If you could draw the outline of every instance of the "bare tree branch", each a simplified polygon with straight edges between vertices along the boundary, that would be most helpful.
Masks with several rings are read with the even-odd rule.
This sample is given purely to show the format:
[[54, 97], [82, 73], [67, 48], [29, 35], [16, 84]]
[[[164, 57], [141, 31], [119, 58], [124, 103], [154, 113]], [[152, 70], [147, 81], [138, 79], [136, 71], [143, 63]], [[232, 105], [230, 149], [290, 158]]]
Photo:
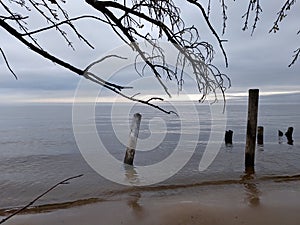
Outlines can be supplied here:
[[[118, 35], [128, 40], [121, 39], [136, 51], [145, 64], [140, 74], [142, 75], [146, 67], [150, 68], [161, 85], [164, 89], [166, 93], [170, 95], [166, 87], [161, 79], [161, 72], [166, 74], [168, 79], [176, 78], [179, 87], [183, 82], [182, 76], [184, 68], [180, 69], [182, 75], [178, 76], [178, 67], [184, 67], [190, 64], [196, 79], [198, 89], [204, 99], [209, 92], [215, 92], [216, 90], [214, 85], [211, 84], [215, 81], [210, 76], [215, 76], [215, 74], [210, 74], [211, 70], [206, 68], [213, 58], [214, 51], [211, 45], [207, 42], [201, 41], [197, 30], [194, 26], [190, 27], [185, 27], [180, 18], [179, 11], [174, 5], [173, 1], [156, 1], [152, 0], [136, 1], [132, 1], [131, 7], [119, 3], [115, 1], [101, 1], [87, 0], [85, 1], [107, 17], [113, 28]], [[170, 69], [169, 65], [166, 64], [166, 60], [163, 51], [156, 40], [160, 39], [165, 36], [168, 42], [172, 44], [178, 52], [178, 58], [175, 70]], [[153, 37], [148, 33], [142, 34], [141, 28], [145, 22], [157, 27], [158, 31], [158, 37]], [[147, 42], [153, 49], [151, 53], [143, 51], [137, 42], [139, 38]], [[187, 0], [189, 2], [203, 9], [203, 13], [207, 17], [207, 21], [216, 36], [218, 37], [210, 23], [202, 6], [195, 1]], [[123, 12], [123, 16], [117, 17], [113, 10], [118, 10], [118, 12]], [[222, 46], [222, 40], [218, 39], [221, 47], [227, 60], [225, 52]], [[166, 26], [166, 18], [171, 24]], [[152, 7], [156, 7], [155, 14], [152, 10]], [[172, 15], [171, 19], [167, 15]]]
[[14, 216], [18, 214], [26, 209], [32, 205], [38, 200], [60, 185], [67, 184], [68, 184], [68, 181], [78, 178], [83, 176], [83, 174], [81, 174], [79, 175], [73, 176], [63, 180], [57, 183], [40, 195], [38, 196], [29, 203], [15, 212], [5, 218], [0, 221], [0, 224], [2, 224], [13, 217]]
[[[296, 0], [286, 0], [284, 4], [280, 10], [277, 14], [277, 18], [274, 22], [273, 26], [272, 27], [269, 31], [270, 34], [272, 32], [275, 33], [278, 31], [279, 31], [279, 23], [281, 23], [287, 16], [288, 11], [293, 7], [296, 2]], [[298, 58], [300, 53], [300, 48], [297, 48], [292, 56], [292, 62], [287, 66], [290, 67], [293, 65], [294, 65]], [[300, 32], [300, 29], [297, 33], [297, 36]]]
[[[90, 67], [88, 67], [84, 70], [82, 70], [71, 65], [63, 61], [43, 50], [42, 50], [26, 40], [21, 36], [23, 35], [19, 33], [13, 28], [9, 25], [3, 20], [0, 19], [0, 26], [2, 27], [24, 44], [30, 48], [32, 50], [42, 56], [68, 69], [75, 73], [84, 77], [89, 80], [102, 86], [129, 100], [137, 102], [151, 106], [165, 113], [170, 114], [172, 113], [177, 114], [173, 111], [168, 111], [158, 106], [144, 100], [138, 99], [128, 96], [121, 92], [121, 90], [126, 88], [130, 88], [131, 87], [126, 87], [114, 84], [104, 80], [94, 74], [87, 71]], [[113, 56], [107, 56], [97, 62], [100, 62], [107, 58]], [[122, 58], [119, 56], [114, 56], [117, 57]]]
[[[28, 29], [26, 28], [27, 27], [22, 24], [23, 23], [27, 24], [26, 23], [24, 20], [22, 20], [17, 19], [23, 16], [14, 13], [2, 2], [4, 1], [0, 1], [0, 3], [5, 10], [10, 14], [13, 19], [14, 17], [14, 21], [18, 24], [20, 29], [26, 33]], [[29, 35], [29, 37], [33, 42], [34, 43], [41, 49], [41, 48], [35, 39]]]
[[17, 76], [11, 68], [7, 59], [3, 50], [2, 49], [1, 47], [0, 50], [0, 51], [2, 55], [7, 67], [11, 73], [12, 73], [16, 80], [18, 80]]
[[227, 16], [227, 12], [226, 14], [227, 7], [225, 3], [225, 0], [221, 0], [222, 13], [223, 17], [223, 29], [222, 33], [224, 36], [225, 32], [226, 26]]
[[20, 20], [25, 20], [29, 18], [28, 16], [15, 15], [13, 16], [0, 16], [1, 19], [8, 20], [15, 20], [13, 21]]
[[[22, 35], [9, 25], [3, 20], [0, 19], [0, 26], [2, 27], [13, 36], [16, 38], [33, 51], [37, 53], [45, 58], [50, 60], [58, 64], [63, 67], [64, 67], [77, 74], [81, 76], [82, 76], [85, 74], [84, 70], [82, 70], [58, 58], [39, 48], [34, 45], [23, 38]], [[111, 83], [107, 81], [105, 81], [105, 85], [110, 86], [119, 90], [121, 90], [125, 88], [125, 87]]]
[[300, 54], [300, 48], [297, 49], [293, 52], [296, 53], [292, 56], [293, 58], [292, 62], [287, 66], [290, 67], [297, 61]]
[[291, 10], [292, 6], [296, 3], [296, 0], [286, 0], [286, 1], [280, 10], [277, 14], [278, 15], [276, 20], [275, 21], [273, 26], [270, 30], [269, 32], [271, 33], [272, 32], [276, 33], [279, 29], [279, 23], [283, 21], [283, 19], [287, 17], [287, 11]]
[[32, 31], [28, 32], [24, 34], [22, 34], [22, 36], [26, 36], [39, 33], [44, 31], [52, 29], [64, 24], [68, 23], [72, 21], [80, 20], [85, 18], [98, 20], [104, 23], [106, 23], [108, 22], [98, 17], [90, 15], [83, 15], [81, 16], [80, 16], [63, 21], [54, 25], [49, 26]]
[[262, 9], [260, 5], [260, 1], [258, 0], [249, 0], [249, 2], [248, 7], [246, 13], [241, 17], [244, 18], [245, 18], [244, 27], [241, 29], [244, 31], [248, 29], [249, 18], [252, 11], [255, 11], [255, 15], [254, 20], [252, 27], [251, 35], [253, 35], [254, 32], [256, 28], [257, 24], [257, 23], [259, 20], [259, 16], [262, 11]]
[[[14, 27], [5, 22], [6, 17], [1, 17], [0, 25], [7, 31], [32, 50], [44, 57], [82, 76], [115, 92], [120, 94], [125, 87], [105, 81], [97, 75], [78, 68], [50, 54], [41, 47], [33, 36], [47, 30], [55, 28], [66, 41], [69, 46], [73, 47], [72, 43], [67, 36], [67, 33], [60, 27], [66, 23], [75, 33], [78, 37], [91, 47], [93, 46], [80, 34], [72, 23], [77, 20], [85, 18], [96, 19], [104, 23], [109, 24], [115, 33], [128, 45], [137, 53], [136, 61], [140, 58], [146, 63], [140, 72], [136, 67], [136, 71], [141, 75], [144, 75], [146, 69], [150, 68], [156, 78], [167, 94], [171, 96], [166, 86], [163, 81], [163, 76], [170, 80], [175, 79], [178, 85], [178, 90], [180, 91], [184, 82], [184, 71], [186, 67], [191, 67], [196, 80], [197, 89], [203, 96], [199, 99], [204, 99], [212, 91], [215, 95], [216, 90], [220, 85], [214, 84], [216, 76], [224, 76], [221, 74], [214, 74], [217, 70], [209, 68], [214, 57], [214, 51], [212, 46], [207, 42], [201, 40], [196, 27], [186, 27], [180, 15], [180, 10], [172, 0], [168, 1], [158, 0], [124, 0], [123, 4], [118, 3], [118, 1], [106, 1], [86, 0], [86, 2], [103, 14], [105, 20], [95, 16], [81, 16], [70, 19], [67, 13], [57, 0], [28, 0], [27, 2], [22, 0], [12, 0], [9, 2], [24, 8], [29, 12], [33, 10], [50, 25], [45, 27], [34, 30], [27, 29], [26, 24], [26, 17], [13, 12], [7, 7], [5, 3], [1, 2], [2, 6], [10, 15], [9, 15], [19, 26], [22, 33], [17, 32]], [[177, 61], [174, 70], [173, 65], [168, 65], [166, 57], [165, 59], [164, 51], [160, 46], [158, 40], [164, 38], [178, 51]], [[217, 39], [224, 55], [226, 66], [228, 65], [227, 58], [223, 45], [224, 40], [220, 39], [210, 22], [208, 16], [201, 4], [194, 0], [186, 0], [200, 9], [205, 20], [214, 35]], [[152, 51], [148, 52], [141, 48], [139, 44], [140, 40], [144, 41], [152, 47]], [[156, 28], [157, 36], [154, 36], [155, 32], [144, 32], [143, 28], [146, 24]], [[225, 0], [223, 0], [222, 4], [224, 20], [225, 25], [226, 8]], [[31, 39], [32, 43], [26, 40], [27, 37]], [[126, 98], [132, 98], [127, 95]], [[144, 103], [150, 103], [145, 100]]]
[[[219, 44], [219, 48], [220, 47], [222, 52], [225, 59], [225, 63], [227, 68], [228, 66], [228, 62], [227, 55], [224, 48], [222, 43], [227, 41], [225, 40], [221, 40], [217, 33], [210, 22], [209, 18], [205, 11], [205, 10], [201, 4], [195, 0], [186, 0], [190, 3], [193, 4], [199, 8], [209, 28], [210, 29], [217, 40]], [[224, 10], [223, 12], [225, 12]]]
[[[51, 17], [47, 16], [45, 12], [41, 9], [40, 10], [40, 6], [44, 6], [55, 20], [59, 20], [59, 18], [57, 14], [55, 9], [49, 7], [47, 3], [45, 1], [41, 1], [44, 3], [38, 3], [34, 0], [28, 0], [37, 12], [38, 12], [45, 18], [47, 22], [52, 24], [55, 25], [55, 23]], [[70, 47], [74, 50], [75, 50], [72, 43], [68, 38], [66, 32], [61, 29], [57, 26], [56, 27], [58, 31], [65, 40]], [[56, 1], [55, 3], [57, 5], [58, 5]]]
[[[259, 20], [259, 16], [262, 11], [259, 0], [249, 0], [249, 2], [248, 7], [246, 13], [241, 17], [245, 19], [244, 26], [242, 29], [244, 31], [248, 29], [248, 25], [250, 16], [251, 16], [251, 12], [254, 11], [255, 12], [254, 23], [253, 23], [251, 35], [253, 35], [255, 28], [256, 30], [257, 23]], [[285, 0], [284, 4], [283, 5], [277, 14], [277, 17], [273, 24], [272, 28], [269, 31], [270, 34], [272, 32], [275, 33], [280, 30], [279, 29], [279, 25], [287, 16], [289, 10], [295, 5], [296, 1], [297, 0]], [[293, 52], [296, 53], [292, 56], [293, 58], [292, 62], [287, 66], [290, 67], [297, 61], [299, 54], [299, 49], [297, 49]], [[299, 34], [300, 30], [296, 33]]]

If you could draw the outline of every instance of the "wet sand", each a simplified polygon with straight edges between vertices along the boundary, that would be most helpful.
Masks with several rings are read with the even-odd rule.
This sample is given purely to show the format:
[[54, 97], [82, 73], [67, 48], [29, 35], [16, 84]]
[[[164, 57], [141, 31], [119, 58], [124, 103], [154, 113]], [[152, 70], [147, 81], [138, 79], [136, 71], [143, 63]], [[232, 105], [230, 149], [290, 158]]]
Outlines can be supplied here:
[[[219, 225], [264, 225], [268, 224], [277, 225], [298, 225], [300, 220], [300, 191], [295, 191], [297, 188], [288, 189], [275, 187], [272, 191], [269, 186], [267, 193], [264, 189], [259, 191], [245, 186], [242, 190], [225, 186], [217, 190], [213, 188], [212, 190], [201, 191], [202, 196], [196, 196], [194, 190], [188, 189], [178, 195], [171, 195], [151, 197], [144, 193], [131, 193], [118, 200], [94, 202], [66, 208], [46, 210], [42, 212], [25, 214], [16, 216], [3, 224], [10, 225], [58, 225], [62, 224], [79, 225], [133, 225], [137, 224], [146, 225]], [[298, 186], [300, 182], [291, 182], [292, 186]]]
[[128, 207], [127, 203], [118, 201], [99, 203], [68, 209], [63, 209], [47, 213], [17, 216], [4, 224], [10, 225], [26, 225], [51, 225], [66, 224], [99, 225], [135, 224], [154, 225], [158, 224], [167, 225], [192, 225], [196, 224], [211, 225], [221, 224], [226, 225], [249, 225], [253, 224], [260, 225], [270, 224], [275, 225], [298, 225], [300, 220], [299, 207], [283, 207], [285, 208], [276, 207], [243, 208], [212, 206], [203, 205], [193, 202], [165, 203], [153, 202], [140, 206], [139, 205]]

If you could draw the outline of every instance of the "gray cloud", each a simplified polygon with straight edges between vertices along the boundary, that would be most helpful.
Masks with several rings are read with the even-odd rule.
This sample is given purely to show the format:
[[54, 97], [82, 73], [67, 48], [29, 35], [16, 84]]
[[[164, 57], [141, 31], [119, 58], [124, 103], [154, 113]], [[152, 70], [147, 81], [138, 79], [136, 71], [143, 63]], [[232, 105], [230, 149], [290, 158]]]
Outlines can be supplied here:
[[[224, 45], [229, 61], [229, 67], [225, 68], [224, 61], [214, 37], [204, 24], [198, 10], [191, 10], [188, 4], [181, 3], [182, 13], [188, 24], [195, 24], [199, 26], [201, 37], [215, 44], [216, 55], [215, 62], [231, 79], [233, 86], [230, 92], [245, 91], [249, 88], [255, 87], [265, 90], [300, 90], [300, 81], [299, 77], [300, 67], [300, 61], [291, 68], [287, 67], [291, 60], [292, 54], [299, 44], [299, 36], [295, 35], [299, 27], [299, 16], [294, 8], [280, 27], [280, 32], [276, 34], [269, 34], [268, 32], [282, 3], [275, 0], [272, 4], [263, 2], [263, 13], [253, 36], [250, 35], [250, 31], [242, 32], [243, 21], [241, 17], [247, 8], [244, 2], [228, 2], [228, 11], [227, 30], [223, 38], [229, 40]], [[16, 40], [1, 30], [0, 40], [1, 46], [5, 51], [11, 65], [20, 78], [16, 82], [5, 66], [1, 57], [0, 60], [0, 87], [4, 95], [19, 90], [31, 96], [33, 90], [37, 94], [43, 91], [56, 91], [55, 96], [66, 96], [66, 92], [73, 94], [79, 80], [78, 76], [44, 59], [30, 51]], [[40, 35], [40, 43], [50, 52], [83, 69], [91, 62], [101, 57], [108, 51], [122, 44], [118, 37], [114, 34], [108, 26], [95, 21], [86, 20], [76, 23], [79, 29], [97, 49], [92, 50], [79, 41], [74, 34], [69, 33], [69, 37], [73, 40], [76, 51], [70, 49], [59, 35], [47, 32]], [[220, 34], [222, 29], [222, 16], [218, 1], [212, 1], [215, 5], [211, 14], [212, 23]], [[77, 15], [90, 13], [92, 9], [81, 2], [74, 4], [68, 3], [71, 17]], [[125, 71], [123, 75], [117, 76], [112, 80], [122, 84], [135, 76], [129, 76], [129, 72]], [[187, 79], [185, 89], [188, 90], [193, 84]], [[151, 91], [149, 87], [145, 87], [146, 91]]]

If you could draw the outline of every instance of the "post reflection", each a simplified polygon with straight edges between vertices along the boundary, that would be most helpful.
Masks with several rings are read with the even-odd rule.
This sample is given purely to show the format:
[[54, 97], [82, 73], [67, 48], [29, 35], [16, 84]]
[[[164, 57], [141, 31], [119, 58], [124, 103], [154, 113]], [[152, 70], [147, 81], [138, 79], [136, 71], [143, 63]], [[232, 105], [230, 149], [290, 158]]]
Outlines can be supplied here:
[[140, 181], [139, 178], [138, 174], [134, 167], [135, 166], [124, 164], [125, 179], [131, 184], [134, 185], [138, 185]]
[[254, 169], [252, 168], [247, 168], [244, 175], [240, 178], [242, 178], [242, 184], [244, 185], [245, 193], [245, 201], [252, 207], [258, 207], [260, 204], [260, 198], [259, 198], [261, 193], [257, 187], [256, 183], [254, 181], [255, 176], [254, 175]]
[[[143, 218], [143, 208], [140, 204], [139, 201], [141, 197], [141, 194], [138, 192], [132, 192], [134, 193], [130, 193], [127, 200], [127, 205], [133, 210], [133, 214], [137, 217]], [[134, 167], [135, 166], [124, 164], [125, 176], [125, 180], [126, 178], [128, 182], [134, 186], [138, 184], [140, 182], [138, 174]]]
[[144, 210], [143, 206], [139, 203], [140, 197], [141, 199], [141, 194], [139, 193], [131, 193], [127, 201], [127, 205], [132, 209], [133, 213], [133, 215], [137, 218], [142, 219], [144, 216]]

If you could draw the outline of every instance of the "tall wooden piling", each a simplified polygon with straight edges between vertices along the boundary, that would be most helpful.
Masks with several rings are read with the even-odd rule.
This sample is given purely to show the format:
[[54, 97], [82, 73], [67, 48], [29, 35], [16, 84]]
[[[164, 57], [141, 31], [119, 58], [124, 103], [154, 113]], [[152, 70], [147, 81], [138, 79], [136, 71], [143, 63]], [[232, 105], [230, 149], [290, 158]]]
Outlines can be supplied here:
[[254, 171], [255, 152], [256, 142], [257, 122], [258, 110], [259, 90], [257, 89], [251, 89], [249, 90], [248, 103], [248, 109], [247, 130], [246, 142], [245, 153], [245, 166], [246, 172], [249, 171]]
[[135, 113], [133, 117], [133, 118], [130, 130], [128, 146], [127, 146], [125, 155], [124, 159], [124, 163], [129, 165], [133, 165], [133, 163], [137, 141], [141, 119], [141, 114], [137, 113]]
[[262, 126], [258, 126], [257, 133], [257, 144], [263, 146], [264, 144], [264, 127]]

